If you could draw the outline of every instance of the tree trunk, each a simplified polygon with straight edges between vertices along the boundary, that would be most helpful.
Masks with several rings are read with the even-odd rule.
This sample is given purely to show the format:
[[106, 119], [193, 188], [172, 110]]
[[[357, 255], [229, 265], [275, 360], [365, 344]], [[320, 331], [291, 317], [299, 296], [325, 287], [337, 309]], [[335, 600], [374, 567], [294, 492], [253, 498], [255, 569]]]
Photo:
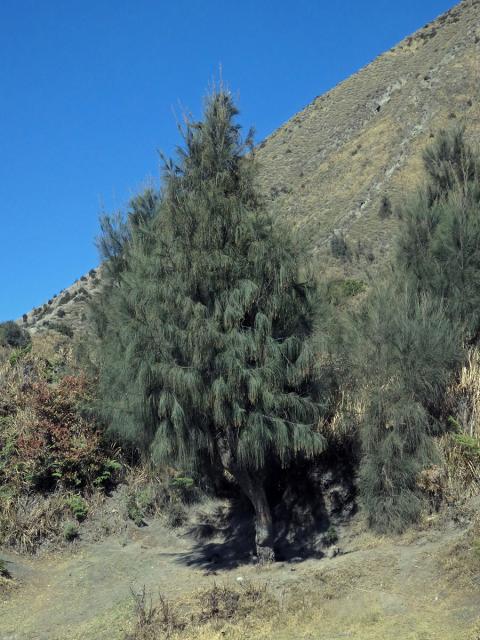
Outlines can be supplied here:
[[275, 560], [273, 545], [273, 524], [271, 512], [264, 486], [263, 479], [254, 476], [243, 470], [241, 471], [236, 470], [235, 476], [241, 488], [246, 494], [253, 506], [255, 514], [255, 537], [256, 551], [258, 559], [261, 564], [269, 563]]
[[223, 466], [235, 479], [244, 493], [249, 499], [254, 509], [255, 515], [255, 537], [256, 551], [259, 562], [262, 564], [273, 562], [275, 558], [273, 546], [273, 524], [271, 511], [267, 498], [264, 485], [264, 478], [262, 472], [252, 473], [243, 468], [239, 467], [232, 456], [231, 449], [223, 442], [220, 439], [217, 443], [219, 455]]

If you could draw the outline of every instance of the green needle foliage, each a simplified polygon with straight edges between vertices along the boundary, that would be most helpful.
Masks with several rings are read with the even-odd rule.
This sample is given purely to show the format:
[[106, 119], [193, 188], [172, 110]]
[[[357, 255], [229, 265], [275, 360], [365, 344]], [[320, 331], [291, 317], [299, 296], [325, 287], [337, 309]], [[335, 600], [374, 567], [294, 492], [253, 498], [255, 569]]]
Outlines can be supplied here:
[[356, 381], [364, 397], [366, 412], [361, 434], [363, 454], [360, 469], [361, 490], [369, 521], [379, 531], [400, 531], [418, 518], [422, 505], [417, 483], [419, 471], [435, 461], [434, 434], [448, 428], [442, 419], [442, 404], [446, 388], [462, 358], [462, 348], [466, 342], [477, 342], [480, 330], [480, 163], [466, 142], [462, 130], [441, 132], [433, 145], [423, 155], [428, 180], [423, 190], [402, 209], [403, 228], [391, 274], [385, 285], [374, 290], [352, 322], [353, 345], [351, 349]]
[[370, 525], [379, 532], [399, 532], [418, 519], [423, 505], [417, 483], [419, 471], [436, 460], [433, 436], [442, 429], [437, 413], [447, 385], [461, 353], [458, 336], [442, 307], [431, 297], [417, 294], [398, 282], [394, 287], [391, 282], [372, 291], [363, 308], [354, 315], [352, 326], [354, 346], [351, 350], [355, 374], [364, 399], [365, 411], [361, 433], [362, 455], [360, 467], [360, 490]]
[[315, 288], [310, 278], [299, 278], [300, 254], [287, 235], [273, 226], [254, 187], [255, 163], [250, 134], [244, 141], [235, 119], [237, 111], [229, 93], [219, 89], [207, 99], [203, 122], [187, 122], [176, 161], [165, 162], [162, 196], [147, 206], [148, 215], [137, 215], [146, 202], [137, 200], [126, 223], [104, 223], [104, 251], [109, 271], [108, 289], [98, 313], [100, 384], [104, 413], [116, 431], [148, 448], [155, 460], [187, 467], [207, 457], [214, 468], [230, 472], [255, 507], [258, 555], [265, 561], [273, 558], [272, 520], [264, 487], [269, 461], [274, 457], [285, 463], [298, 452], [310, 456], [322, 451], [324, 441], [316, 429], [320, 412], [313, 396], [315, 359], [310, 344], [313, 322]]
[[447, 314], [457, 324], [467, 342], [477, 342], [480, 332], [480, 161], [465, 140], [462, 129], [449, 132], [441, 132], [435, 142], [424, 154], [424, 163], [428, 178], [427, 187], [402, 210], [404, 225], [398, 248], [396, 267], [418, 292], [427, 292], [445, 304]]

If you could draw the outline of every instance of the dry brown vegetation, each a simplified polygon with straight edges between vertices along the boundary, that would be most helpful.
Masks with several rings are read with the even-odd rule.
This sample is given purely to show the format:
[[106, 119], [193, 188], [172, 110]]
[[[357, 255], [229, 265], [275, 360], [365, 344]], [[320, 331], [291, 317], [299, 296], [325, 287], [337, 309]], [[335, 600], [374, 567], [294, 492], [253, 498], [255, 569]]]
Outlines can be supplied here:
[[94, 421], [84, 413], [83, 405], [89, 402], [92, 387], [83, 374], [72, 369], [71, 347], [64, 337], [47, 333], [34, 338], [33, 344], [24, 349], [4, 349], [1, 354], [0, 375], [0, 543], [6, 547], [13, 547], [21, 551], [34, 552], [43, 544], [76, 538], [76, 524], [87, 517], [89, 496], [105, 487], [112, 479], [119, 466], [115, 458], [115, 448], [104, 441]]

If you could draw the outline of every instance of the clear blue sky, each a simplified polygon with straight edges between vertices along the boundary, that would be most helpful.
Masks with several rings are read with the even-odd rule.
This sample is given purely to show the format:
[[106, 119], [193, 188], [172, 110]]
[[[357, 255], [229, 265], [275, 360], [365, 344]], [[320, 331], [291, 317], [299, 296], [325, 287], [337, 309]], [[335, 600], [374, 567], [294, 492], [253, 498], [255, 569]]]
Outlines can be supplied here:
[[174, 112], [180, 113], [182, 106], [199, 116], [205, 89], [222, 64], [224, 79], [238, 96], [244, 128], [255, 125], [258, 142], [305, 105], [454, 4], [454, 0], [328, 0], [0, 0], [0, 228], [3, 239], [0, 254], [0, 320], [11, 319], [40, 304], [99, 262], [94, 244], [101, 208], [111, 211], [122, 207], [149, 177], [159, 178], [158, 148], [170, 154], [178, 140]]

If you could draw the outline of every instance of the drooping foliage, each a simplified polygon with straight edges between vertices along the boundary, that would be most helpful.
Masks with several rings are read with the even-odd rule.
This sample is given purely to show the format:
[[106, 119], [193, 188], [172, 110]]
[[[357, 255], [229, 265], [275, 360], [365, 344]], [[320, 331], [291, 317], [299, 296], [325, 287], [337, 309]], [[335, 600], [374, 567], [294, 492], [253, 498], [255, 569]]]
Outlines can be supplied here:
[[480, 161], [467, 143], [462, 130], [441, 132], [433, 145], [423, 154], [428, 180], [427, 187], [401, 211], [404, 223], [397, 254], [396, 267], [418, 292], [427, 292], [444, 303], [446, 311], [452, 321], [459, 324], [466, 341], [477, 341], [480, 328]]
[[268, 460], [273, 456], [285, 463], [297, 453], [312, 455], [322, 450], [324, 440], [316, 430], [319, 410], [314, 395], [314, 356], [308, 341], [313, 327], [315, 288], [307, 276], [300, 278], [300, 254], [288, 236], [273, 226], [254, 187], [255, 162], [250, 135], [244, 140], [235, 119], [237, 111], [229, 93], [220, 89], [207, 98], [203, 122], [187, 122], [176, 161], [165, 162], [163, 187], [153, 215], [141, 218], [140, 224], [127, 221], [126, 226], [107, 228], [107, 246], [112, 244], [108, 236], [120, 237], [121, 252], [106, 256], [122, 266], [116, 270], [107, 297], [102, 302], [103, 326], [100, 338], [100, 386], [105, 398], [104, 410], [115, 430], [148, 447], [155, 459], [189, 465], [206, 454], [214, 466], [228, 469], [251, 500], [257, 515], [257, 545], [272, 555], [271, 518], [263, 487]]
[[354, 314], [352, 326], [354, 345], [351, 351], [355, 374], [364, 398], [365, 412], [361, 431], [362, 453], [360, 469], [360, 489], [370, 525], [380, 532], [400, 531], [419, 518], [422, 505], [417, 479], [419, 472], [436, 459], [432, 436], [443, 429], [438, 410], [453, 369], [458, 362], [460, 351], [458, 336], [442, 307], [430, 296], [418, 294], [399, 282], [394, 288], [391, 282], [372, 291], [363, 307]]
[[436, 459], [432, 436], [448, 428], [441, 410], [446, 387], [460, 364], [464, 342], [477, 340], [480, 327], [480, 203], [479, 162], [466, 142], [462, 131], [441, 132], [433, 145], [423, 154], [428, 183], [401, 211], [403, 226], [391, 272], [384, 287], [376, 288], [366, 300], [360, 315], [354, 318], [354, 357], [357, 382], [365, 399], [366, 410], [361, 435], [363, 453], [360, 472], [362, 495], [370, 523], [380, 531], [399, 531], [419, 517], [421, 502], [417, 485], [419, 472]]

